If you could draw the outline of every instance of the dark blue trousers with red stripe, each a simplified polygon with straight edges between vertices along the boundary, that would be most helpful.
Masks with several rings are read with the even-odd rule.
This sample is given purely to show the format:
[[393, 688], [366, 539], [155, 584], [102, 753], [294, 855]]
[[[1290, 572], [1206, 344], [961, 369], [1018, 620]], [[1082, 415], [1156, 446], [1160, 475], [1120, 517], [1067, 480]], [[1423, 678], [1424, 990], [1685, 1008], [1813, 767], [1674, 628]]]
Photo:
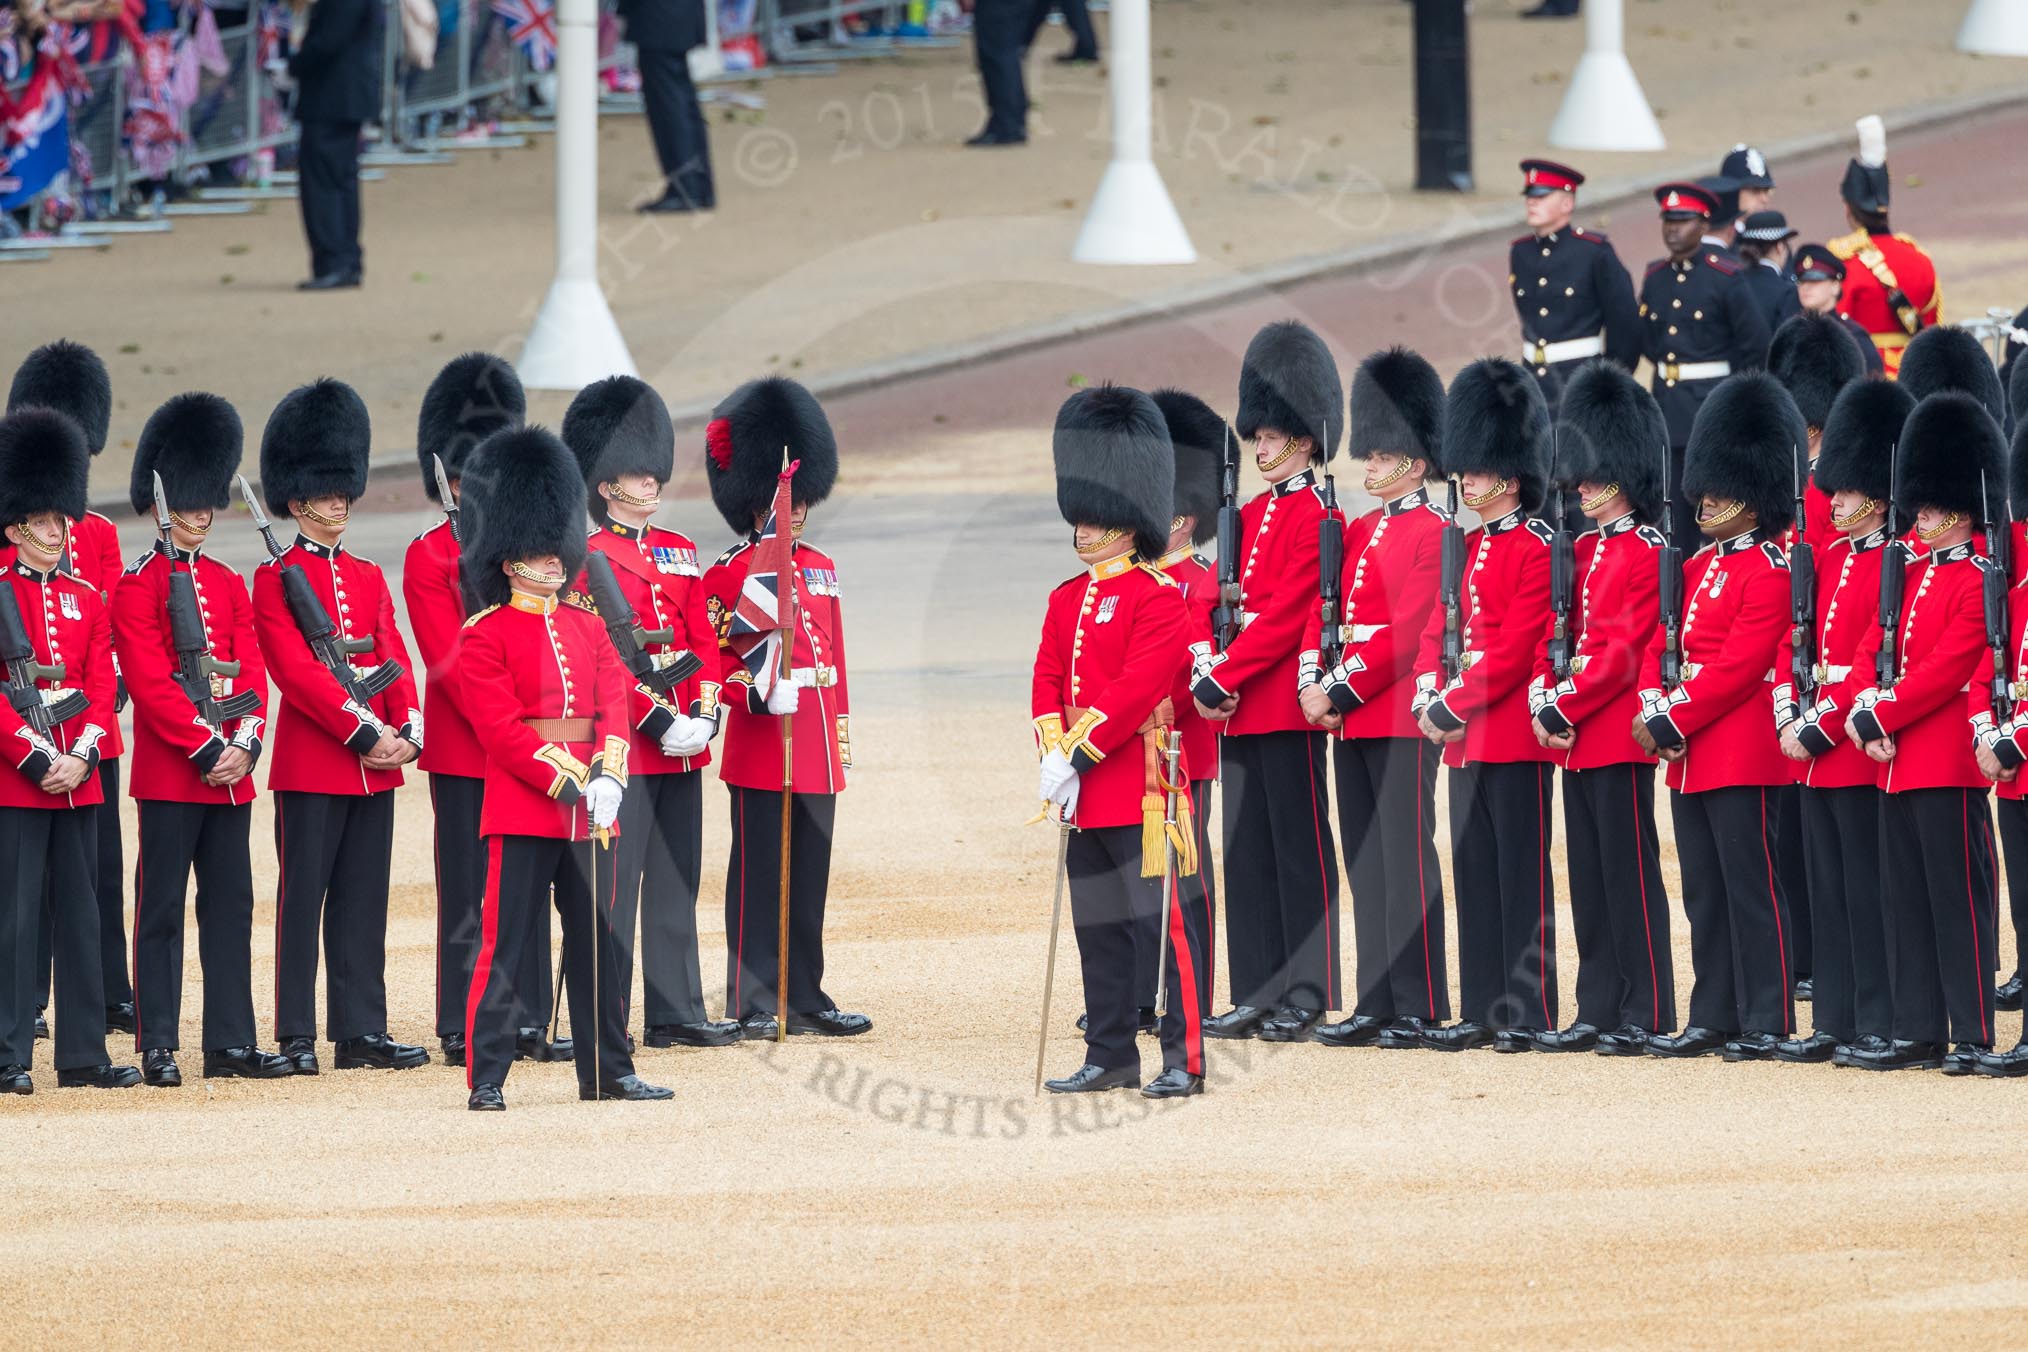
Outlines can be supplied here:
[[1451, 1015], [1447, 980], [1442, 882], [1434, 842], [1434, 797], [1439, 751], [1424, 738], [1378, 737], [1343, 740], [1338, 744], [1335, 767], [1341, 830], [1354, 911], [1358, 990], [1355, 1013], [1386, 1018], [1446, 1019]]
[[[484, 892], [488, 869], [488, 849], [479, 831], [483, 801], [484, 779], [433, 772], [428, 777], [435, 824], [434, 874], [437, 897], [437, 985], [435, 1029], [439, 1037], [464, 1034], [471, 980], [482, 937]], [[528, 944], [515, 986], [522, 1005], [517, 1021], [522, 1028], [547, 1028], [555, 993], [549, 961], [549, 928], [545, 915], [538, 919], [538, 941]]]
[[1989, 1046], [1994, 1040], [1992, 973], [1996, 917], [1990, 894], [1982, 835], [1987, 818], [1984, 791], [1943, 787], [1880, 794], [1879, 857], [1891, 948], [1895, 1038], [1921, 1042], [1953, 1041]]
[[[1199, 1004], [1208, 1010], [1213, 998], [1215, 960], [1214, 945], [1216, 892], [1212, 867], [1208, 816], [1213, 797], [1213, 779], [1207, 778], [1190, 783], [1191, 824], [1200, 866], [1196, 873], [1177, 880], [1177, 904], [1182, 912], [1183, 923], [1202, 959], [1196, 969]], [[1137, 1005], [1145, 1010], [1154, 1008], [1157, 988], [1156, 966], [1161, 946], [1159, 913], [1137, 918], [1135, 934]]]
[[1690, 1002], [1690, 1025], [1724, 1033], [1763, 1032], [1787, 1037], [1794, 1032], [1789, 943], [1773, 841], [1778, 786], [1738, 786], [1689, 793], [1672, 791], [1672, 809], [1686, 915], [1690, 928], [1694, 978]]
[[1221, 737], [1224, 861], [1231, 995], [1235, 1005], [1269, 1009], [1332, 1010], [1341, 1005], [1337, 870], [1329, 839], [1325, 733], [1288, 731]]
[[1549, 858], [1554, 771], [1546, 762], [1471, 763], [1450, 771], [1450, 810], [1459, 953], [1461, 1018], [1494, 1028], [1547, 1029], [1558, 1027], [1558, 987], [1555, 962], [1555, 889]]
[[[783, 792], [729, 786], [732, 833], [726, 883], [727, 977], [726, 1016], [737, 1019], [777, 1012], [780, 855]], [[788, 1006], [794, 1014], [819, 1013], [837, 1007], [822, 988], [825, 963], [823, 935], [836, 807], [835, 794], [794, 793], [791, 811]], [[1123, 968], [1131, 972], [1131, 954]]]
[[1670, 927], [1670, 899], [1661, 869], [1654, 797], [1656, 766], [1650, 762], [1632, 762], [1563, 772], [1563, 809], [1572, 926], [1579, 962], [1575, 986], [1577, 1020], [1607, 1030], [1629, 1026], [1652, 1032], [1671, 1032], [1677, 1027]]
[[1073, 921], [1085, 991], [1087, 1062], [1109, 1070], [1140, 1067], [1140, 1054], [1135, 1039], [1139, 998], [1135, 982], [1136, 921], [1150, 915], [1168, 926], [1167, 1001], [1159, 1026], [1164, 1068], [1180, 1068], [1200, 1077], [1204, 1072], [1201, 1021], [1209, 1012], [1197, 974], [1205, 959], [1206, 942], [1186, 926], [1183, 909], [1171, 904], [1164, 915], [1164, 879], [1143, 877], [1140, 825], [1083, 829], [1071, 834], [1066, 860]]

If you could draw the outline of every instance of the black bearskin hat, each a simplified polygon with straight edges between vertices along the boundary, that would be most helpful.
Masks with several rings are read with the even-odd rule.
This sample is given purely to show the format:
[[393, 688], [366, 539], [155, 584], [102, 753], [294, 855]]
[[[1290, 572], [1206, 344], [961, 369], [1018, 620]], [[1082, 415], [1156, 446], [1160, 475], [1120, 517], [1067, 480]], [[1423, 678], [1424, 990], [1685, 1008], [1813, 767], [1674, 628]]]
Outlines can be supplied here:
[[615, 375], [589, 385], [574, 398], [562, 422], [562, 437], [578, 462], [586, 489], [586, 504], [593, 518], [602, 524], [609, 520], [605, 499], [598, 494], [597, 485], [611, 483], [623, 474], [646, 474], [666, 484], [672, 476], [674, 463], [674, 430], [665, 402], [651, 386], [633, 376]]
[[289, 502], [336, 494], [357, 499], [365, 490], [371, 445], [369, 412], [353, 387], [330, 377], [293, 389], [273, 410], [263, 432], [259, 464], [262, 492], [270, 512], [287, 517]]
[[1377, 453], [1393, 453], [1426, 460], [1433, 475], [1438, 472], [1444, 432], [1446, 395], [1442, 379], [1428, 361], [1411, 349], [1396, 345], [1367, 356], [1355, 371], [1350, 396], [1351, 425], [1348, 446], [1349, 457], [1360, 460]]
[[6, 410], [10, 413], [29, 407], [45, 407], [67, 415], [78, 424], [91, 457], [100, 453], [107, 439], [112, 403], [109, 373], [101, 360], [91, 348], [66, 340], [57, 340], [32, 351], [15, 372]]
[[1312, 463], [1323, 464], [1336, 455], [1343, 427], [1344, 392], [1337, 366], [1325, 342], [1315, 332], [1297, 320], [1271, 322], [1255, 334], [1244, 355], [1240, 374], [1236, 426], [1240, 437], [1251, 440], [1264, 427], [1275, 428], [1292, 437], [1309, 436], [1313, 442]]
[[2028, 518], [2028, 417], [2024, 417], [2015, 430], [2008, 462], [2008, 482], [2010, 503], [2014, 505], [2012, 514], [2018, 518]]
[[[2015, 424], [2028, 423], [2028, 361], [2019, 359], [2020, 345], [2010, 338], [2008, 345], [2010, 369], [2004, 368], [2010, 418]], [[2017, 320], [2017, 328], [2021, 327], [2022, 321], [2028, 321], [2028, 312], [2024, 312], [2022, 320]]]
[[1917, 403], [1914, 397], [1897, 382], [1879, 376], [1853, 382], [1838, 396], [1823, 429], [1820, 454], [1811, 474], [1816, 486], [1827, 495], [1846, 490], [1858, 491], [1884, 505], [1893, 493], [1893, 457], [1906, 419]]
[[453, 359], [439, 372], [426, 391], [419, 411], [417, 436], [418, 460], [424, 489], [432, 503], [440, 500], [432, 456], [442, 458], [447, 479], [458, 480], [473, 449], [494, 432], [520, 426], [526, 415], [526, 394], [510, 363], [490, 353], [470, 352]]
[[533, 555], [558, 554], [567, 579], [575, 579], [583, 569], [587, 548], [584, 526], [584, 484], [577, 460], [554, 434], [537, 425], [498, 431], [477, 445], [466, 463], [459, 492], [462, 521], [461, 576], [468, 604], [476, 608], [505, 603], [512, 585], [500, 565]]
[[1976, 398], [1960, 390], [1946, 390], [1920, 399], [1904, 425], [1900, 441], [1897, 504], [1910, 519], [1924, 505], [1982, 518], [1982, 502], [2002, 513], [2003, 470], [2006, 448], [2001, 431]]
[[1559, 407], [1556, 476], [1564, 485], [1618, 483], [1639, 521], [1652, 525], [1661, 519], [1669, 447], [1666, 423], [1652, 394], [1620, 366], [1600, 357], [1584, 364], [1564, 387]]
[[1793, 521], [1796, 474], [1806, 455], [1807, 430], [1793, 399], [1779, 381], [1764, 372], [1749, 372], [1728, 377], [1709, 395], [1696, 414], [1685, 453], [1684, 492], [1693, 499], [1705, 495], [1740, 501], [1758, 516], [1758, 528], [1764, 537], [1785, 529]]
[[1936, 325], [1914, 336], [1904, 351], [1897, 378], [1919, 402], [1933, 394], [1953, 389], [1972, 395], [2000, 427], [2006, 420], [2005, 394], [1995, 366], [1981, 343], [1969, 330], [1953, 325]]
[[209, 393], [193, 392], [172, 397], [151, 415], [141, 433], [130, 477], [130, 502], [136, 512], [152, 518], [154, 506], [153, 475], [161, 475], [166, 504], [173, 513], [223, 507], [229, 504], [233, 477], [243, 458], [243, 425], [238, 413], [227, 400]]
[[1125, 387], [1103, 385], [1072, 394], [1060, 408], [1053, 431], [1053, 455], [1059, 510], [1067, 523], [1121, 528], [1133, 532], [1137, 551], [1147, 560], [1158, 558], [1166, 551], [1173, 511], [1174, 455], [1162, 412], [1147, 394]]
[[1452, 381], [1445, 406], [1440, 457], [1445, 474], [1484, 472], [1518, 481], [1522, 510], [1532, 514], [1540, 508], [1546, 496], [1550, 442], [1548, 409], [1534, 375], [1505, 358], [1489, 357], [1470, 362]]
[[90, 456], [83, 435], [73, 418], [41, 406], [29, 406], [0, 420], [0, 526], [13, 525], [41, 512], [53, 511], [77, 521], [86, 514]]
[[1768, 352], [1767, 369], [1788, 389], [1808, 427], [1822, 430], [1836, 396], [1847, 384], [1864, 376], [1866, 367], [1863, 355], [1842, 321], [1835, 315], [1803, 312], [1789, 318], [1776, 329]]
[[1199, 397], [1179, 389], [1156, 390], [1151, 396], [1165, 422], [1174, 453], [1175, 466], [1173, 516], [1195, 518], [1192, 543], [1203, 544], [1217, 533], [1217, 513], [1221, 505], [1224, 453], [1232, 434], [1222, 418]]
[[833, 431], [821, 404], [803, 385], [781, 376], [769, 376], [743, 384], [716, 407], [706, 430], [706, 474], [714, 504], [732, 529], [744, 538], [755, 530], [755, 518], [766, 514], [774, 498], [784, 456], [797, 464], [792, 483], [792, 502], [809, 506], [820, 504], [830, 495], [838, 475], [838, 449]]

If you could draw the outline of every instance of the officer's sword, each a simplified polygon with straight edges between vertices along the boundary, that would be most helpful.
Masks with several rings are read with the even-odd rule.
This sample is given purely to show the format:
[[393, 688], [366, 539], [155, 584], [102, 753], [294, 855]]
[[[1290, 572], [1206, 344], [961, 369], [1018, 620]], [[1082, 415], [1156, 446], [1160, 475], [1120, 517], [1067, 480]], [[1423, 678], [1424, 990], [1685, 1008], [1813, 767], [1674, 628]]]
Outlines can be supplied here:
[[1067, 818], [1059, 821], [1059, 846], [1055, 875], [1054, 897], [1046, 966], [1035, 1077], [1035, 1092], [1038, 1096], [1042, 1090], [1052, 996], [1062, 909], [1067, 882], [1067, 850], [1072, 828]]
[[1154, 1008], [1158, 1022], [1165, 1007], [1169, 925], [1173, 905], [1177, 903], [1179, 859], [1176, 842], [1178, 801], [1180, 786], [1181, 733], [1172, 729], [1162, 754], [1166, 769], [1163, 781], [1165, 792], [1165, 862], [1163, 878], [1163, 902], [1158, 941], [1157, 980]]

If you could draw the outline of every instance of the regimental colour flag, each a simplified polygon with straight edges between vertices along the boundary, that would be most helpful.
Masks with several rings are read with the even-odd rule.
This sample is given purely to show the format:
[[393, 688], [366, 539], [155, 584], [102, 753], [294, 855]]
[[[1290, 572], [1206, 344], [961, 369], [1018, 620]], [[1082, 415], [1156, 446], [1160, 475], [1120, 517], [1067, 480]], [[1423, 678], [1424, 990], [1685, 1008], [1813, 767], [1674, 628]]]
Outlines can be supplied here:
[[741, 658], [761, 699], [768, 697], [780, 675], [783, 632], [792, 621], [793, 591], [788, 606], [782, 603], [782, 587], [794, 588], [793, 531], [787, 527], [792, 515], [791, 483], [799, 462], [785, 460], [772, 505], [755, 545], [754, 557], [727, 628], [727, 643]]

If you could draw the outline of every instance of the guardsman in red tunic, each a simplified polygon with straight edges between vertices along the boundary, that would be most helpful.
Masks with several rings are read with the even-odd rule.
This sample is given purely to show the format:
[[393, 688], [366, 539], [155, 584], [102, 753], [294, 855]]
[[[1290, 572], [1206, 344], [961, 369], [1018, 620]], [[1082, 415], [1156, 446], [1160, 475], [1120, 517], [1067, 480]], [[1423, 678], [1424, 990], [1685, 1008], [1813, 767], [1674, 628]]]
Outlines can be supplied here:
[[[370, 446], [368, 412], [355, 391], [329, 378], [293, 390], [273, 411], [264, 430], [260, 458], [262, 492], [274, 517], [293, 517], [298, 532], [292, 546], [255, 572], [253, 603], [258, 643], [279, 698], [268, 783], [275, 796], [275, 828], [280, 871], [276, 925], [276, 1034], [297, 1074], [317, 1074], [315, 1000], [320, 928], [328, 935], [326, 1019], [338, 1067], [412, 1068], [430, 1059], [425, 1048], [392, 1042], [386, 1033], [385, 942], [396, 789], [423, 744], [423, 721], [405, 644], [396, 625], [391, 596], [379, 566], [348, 552], [341, 543], [352, 503], [365, 489]], [[282, 569], [299, 567], [341, 642], [365, 647], [340, 659], [360, 675], [383, 663], [399, 663], [402, 674], [367, 703], [357, 700], [319, 658], [295, 619], [285, 592]]]
[[1658, 621], [1664, 478], [1668, 464], [1667, 428], [1651, 395], [1623, 371], [1597, 364], [1579, 373], [1564, 393], [1556, 452], [1559, 477], [1576, 485], [1580, 508], [1597, 527], [1577, 540], [1569, 673], [1559, 681], [1545, 640], [1531, 697], [1537, 738], [1562, 768], [1564, 819], [1572, 924], [1578, 956], [1576, 1021], [1567, 1028], [1539, 1033], [1532, 1042], [1539, 1051], [1641, 1055], [1650, 1037], [1676, 1028], [1669, 897], [1661, 866], [1654, 802], [1656, 757], [1634, 741], [1629, 727], [1640, 710], [1641, 668]]
[[1858, 121], [1859, 152], [1849, 163], [1840, 189], [1852, 233], [1830, 240], [1826, 247], [1846, 264], [1841, 309], [1866, 330], [1881, 354], [1887, 375], [1894, 378], [1911, 337], [1941, 322], [1941, 295], [1936, 270], [1927, 252], [1910, 237], [1893, 231], [1889, 218], [1890, 189], [1884, 125], [1879, 117], [1870, 115]]
[[1341, 574], [1343, 658], [1306, 675], [1298, 696], [1307, 717], [1340, 734], [1334, 766], [1342, 844], [1354, 911], [1358, 993], [1352, 1018], [1317, 1030], [1316, 1041], [1338, 1046], [1419, 1047], [1421, 1030], [1449, 1017], [1441, 880], [1434, 842], [1434, 795], [1439, 753], [1422, 735], [1413, 712], [1420, 641], [1436, 602], [1441, 534], [1451, 517], [1432, 501], [1425, 480], [1438, 474], [1445, 393], [1436, 371], [1416, 353], [1396, 347], [1369, 356], [1353, 377], [1350, 455], [1364, 462], [1364, 486], [1382, 505], [1350, 523]]
[[629, 785], [628, 680], [594, 611], [559, 596], [584, 561], [584, 490], [576, 461], [554, 434], [530, 428], [499, 431], [480, 444], [466, 464], [461, 499], [466, 532], [461, 565], [466, 588], [480, 608], [467, 623], [460, 653], [461, 696], [488, 758], [481, 828], [488, 854], [481, 942], [466, 1006], [469, 1109], [503, 1110], [502, 1087], [515, 1058], [524, 993], [515, 991], [518, 973], [549, 962], [547, 912], [553, 898], [563, 931], [563, 962], [580, 1099], [669, 1100], [673, 1093], [636, 1076], [626, 1037], [626, 982], [612, 919], [617, 853], [612, 839]]
[[1441, 598], [1424, 632], [1418, 656], [1418, 727], [1449, 765], [1450, 818], [1457, 903], [1461, 1014], [1458, 1024], [1422, 1031], [1425, 1046], [1457, 1052], [1496, 1042], [1502, 1051], [1529, 1051], [1533, 1036], [1557, 1028], [1558, 986], [1554, 965], [1556, 892], [1550, 856], [1553, 773], [1547, 752], [1533, 734], [1528, 687], [1551, 622], [1551, 528], [1535, 518], [1548, 493], [1550, 427], [1547, 408], [1529, 372], [1499, 357], [1472, 362], [1454, 378], [1447, 397], [1441, 460], [1482, 524], [1465, 538], [1455, 669], [1445, 663], [1448, 611]]
[[[203, 985], [202, 1064], [205, 1078], [279, 1078], [293, 1073], [288, 1059], [258, 1048], [251, 982], [251, 933], [254, 899], [250, 853], [253, 777], [266, 725], [267, 677], [257, 644], [247, 584], [236, 571], [203, 553], [216, 510], [228, 503], [243, 444], [242, 421], [229, 403], [213, 394], [193, 393], [173, 397], [152, 415], [141, 433], [132, 470], [129, 501], [149, 521], [156, 522], [155, 481], [160, 481], [172, 541], [137, 558], [115, 589], [111, 616], [134, 708], [134, 764], [129, 788], [139, 815], [134, 938], [137, 1040], [147, 1084], [171, 1088], [183, 1083], [176, 1059], [183, 983], [186, 898], [194, 872]], [[201, 638], [202, 650], [179, 651], [178, 623]], [[189, 607], [173, 620], [170, 606]]]
[[[1953, 389], [1918, 401], [1903, 427], [1897, 453], [1897, 505], [1928, 553], [1909, 565], [1886, 678], [1869, 682], [1853, 696], [1846, 734], [1876, 762], [1882, 795], [1879, 828], [1881, 884], [1893, 949], [1894, 1040], [1888, 1048], [1853, 1052], [1846, 1064], [1881, 1070], [1942, 1066], [1948, 1074], [1971, 1074], [1995, 1041], [1992, 973], [1996, 938], [1978, 842], [1986, 821], [1987, 780], [1977, 758], [1979, 736], [1992, 733], [1990, 690], [1976, 684], [1982, 664], [1991, 673], [1983, 606], [1984, 575], [1995, 566], [1979, 553], [1974, 529], [2002, 479], [2005, 444], [1998, 426], [1975, 397]], [[1862, 677], [1877, 670], [1887, 635], [1876, 621], [1853, 663]], [[1946, 1054], [1946, 1037], [1958, 1044]]]
[[1732, 378], [1711, 394], [1698, 414], [1686, 456], [1684, 490], [1696, 496], [1699, 529], [1712, 541], [1685, 568], [1680, 683], [1671, 688], [1665, 622], [1649, 653], [1634, 739], [1671, 762], [1668, 778], [1694, 970], [1689, 1023], [1680, 1034], [1651, 1038], [1647, 1051], [1661, 1057], [1697, 1057], [1722, 1050], [1727, 1060], [1768, 1059], [1793, 1028], [1787, 925], [1774, 858], [1773, 821], [1777, 789], [1794, 781], [1779, 744], [1774, 695], [1787, 666], [1790, 602], [1788, 562], [1779, 541], [1792, 522], [1795, 449], [1806, 437], [1800, 414], [1780, 383], [1761, 372]]
[[4, 570], [6, 610], [6, 679], [30, 710], [28, 720], [12, 700], [0, 702], [0, 732], [16, 773], [0, 778], [0, 854], [12, 872], [0, 934], [0, 1092], [30, 1094], [35, 1018], [34, 950], [37, 913], [46, 889], [55, 906], [53, 938], [58, 969], [54, 1060], [60, 1086], [126, 1087], [140, 1082], [137, 1069], [109, 1064], [93, 882], [96, 816], [102, 793], [96, 764], [116, 698], [110, 627], [97, 587], [65, 570], [66, 520], [83, 516], [90, 458], [77, 424], [60, 413], [34, 406], [0, 420], [0, 525], [15, 554]]
[[1782, 1042], [1776, 1058], [1793, 1062], [1845, 1061], [1855, 1052], [1885, 1050], [1893, 1035], [1889, 945], [1880, 881], [1880, 797], [1876, 764], [1844, 732], [1854, 695], [1874, 684], [1875, 672], [1859, 663], [1860, 646], [1877, 620], [1880, 573], [1887, 560], [1900, 567], [1904, 547], [1889, 538], [1886, 524], [1894, 446], [1914, 401], [1903, 385], [1869, 378], [1847, 388], [1832, 405], [1813, 472], [1814, 488], [1830, 495], [1840, 539], [1816, 553], [1815, 686], [1784, 713], [1783, 749], [1802, 772], [1800, 794], [1808, 903], [1792, 902], [1792, 913], [1812, 916], [1814, 991], [1812, 1037]]
[[[2008, 595], [2009, 643], [2004, 674], [2013, 706], [2010, 717], [1994, 719], [1992, 727], [1980, 729], [1978, 761], [1987, 778], [1996, 781], [1999, 833], [2004, 846], [2010, 907], [2015, 935], [2016, 965], [2013, 976], [1994, 993], [1997, 1009], [2020, 1009], [2023, 970], [2028, 968], [2028, 778], [2019, 773], [2028, 760], [2028, 580], [2016, 584]], [[2028, 418], [2016, 425], [2008, 469], [2011, 501], [2028, 505]], [[1980, 1073], [1995, 1077], [2012, 1078], [2028, 1075], [2028, 1032], [2006, 1053], [1991, 1053], [1978, 1059]], [[1990, 658], [1982, 667], [1979, 687], [1986, 712], [1990, 715], [1993, 670]], [[2028, 395], [2028, 364], [2017, 362], [2009, 391]], [[2028, 396], [2018, 406], [2028, 409]]]
[[[667, 636], [641, 645], [652, 659], [689, 651], [711, 665], [665, 695], [638, 681], [631, 692], [630, 790], [621, 823], [614, 925], [621, 939], [621, 969], [631, 991], [636, 910], [639, 915], [645, 1046], [725, 1046], [741, 1039], [737, 1021], [708, 1019], [700, 971], [696, 917], [702, 858], [702, 774], [718, 724], [717, 638], [708, 621], [697, 549], [690, 537], [651, 523], [673, 470], [674, 438], [666, 407], [654, 389], [632, 376], [615, 376], [589, 386], [572, 401], [561, 434], [581, 466], [592, 523], [589, 548], [607, 558], [638, 628]], [[589, 597], [588, 584], [580, 578], [577, 593]]]
[[[786, 1004], [789, 1035], [855, 1036], [873, 1027], [867, 1015], [839, 1010], [824, 990], [823, 927], [837, 795], [844, 790], [852, 761], [841, 589], [836, 562], [801, 540], [808, 510], [828, 498], [837, 476], [839, 450], [823, 408], [801, 384], [773, 376], [743, 385], [719, 404], [707, 429], [706, 473], [715, 506], [744, 542], [723, 553], [704, 577], [706, 612], [717, 636], [725, 734], [719, 772], [731, 795], [732, 838], [726, 885], [727, 1013], [742, 1022], [747, 1039], [772, 1040], [776, 1035], [781, 816], [784, 796], [781, 718], [792, 719], [789, 981]], [[796, 467], [791, 487], [795, 613], [788, 682], [776, 681], [764, 699], [730, 639], [731, 626], [784, 465], [784, 450]]]
[[[128, 1033], [135, 1032], [124, 911], [124, 863], [118, 808], [123, 737], [114, 709], [103, 710], [105, 731], [99, 761], [102, 801], [92, 814], [107, 819], [97, 827], [96, 893], [100, 920], [100, 957], [107, 1028]], [[83, 433], [89, 454], [94, 458], [103, 450], [108, 434], [112, 402], [109, 376], [100, 358], [89, 347], [59, 339], [32, 351], [16, 372], [9, 394], [8, 412], [39, 406], [70, 416]], [[116, 525], [102, 514], [86, 510], [69, 523], [64, 570], [96, 588], [107, 606], [124, 565]], [[38, 958], [38, 1018], [49, 1002], [52, 962], [48, 923], [53, 899], [45, 897]], [[0, 548], [0, 562], [12, 562], [12, 548]], [[122, 683], [116, 702], [124, 709], [127, 694]], [[121, 674], [117, 650], [113, 657], [116, 682]]]
[[[1181, 1098], [1203, 1092], [1202, 986], [1194, 973], [1204, 951], [1168, 888], [1166, 857], [1174, 851], [1179, 876], [1198, 864], [1179, 848], [1189, 837], [1166, 838], [1167, 796], [1159, 749], [1174, 722], [1173, 693], [1178, 674], [1189, 667], [1188, 607], [1176, 582], [1144, 559], [1160, 555], [1173, 520], [1173, 454], [1164, 416], [1151, 398], [1135, 390], [1107, 385], [1074, 394], [1059, 410], [1052, 439], [1059, 505], [1087, 571], [1055, 588], [1050, 597], [1034, 668], [1031, 705], [1041, 763], [1039, 794], [1051, 815], [1072, 829], [1064, 855], [1086, 1000], [1085, 1060], [1077, 1071], [1046, 1086], [1055, 1094], [1141, 1087], [1135, 967], [1137, 921], [1151, 911], [1167, 929], [1167, 1003], [1160, 1024], [1164, 1071], [1141, 1091], [1149, 1098]], [[1157, 841], [1166, 858], [1149, 858]]]
[[[455, 509], [464, 467], [476, 445], [492, 432], [521, 425], [526, 399], [517, 376], [504, 360], [484, 352], [460, 355], [444, 367], [425, 393], [418, 420], [418, 456], [423, 486], [433, 502], [440, 501], [435, 462], [441, 459], [452, 496], [444, 521], [417, 537], [407, 550], [402, 577], [404, 599], [423, 674], [423, 708], [429, 737], [417, 764], [429, 777], [435, 844], [433, 863], [437, 900], [437, 954], [435, 1026], [445, 1064], [465, 1065], [464, 1025], [469, 984], [481, 937], [481, 913], [486, 857], [479, 826], [487, 758], [462, 707], [457, 677], [459, 648], [467, 609], [460, 582], [460, 543], [450, 512]], [[544, 1061], [570, 1059], [568, 1040], [551, 1046], [546, 1035], [553, 993], [546, 955], [531, 944], [516, 986], [526, 999], [519, 1022], [518, 1055]]]
[[1222, 726], [1223, 829], [1231, 1008], [1204, 1028], [1213, 1037], [1305, 1041], [1327, 1011], [1340, 1006], [1337, 876], [1329, 845], [1325, 742], [1296, 699], [1306, 640], [1318, 624], [1320, 531], [1327, 518], [1317, 472], [1336, 453], [1343, 428], [1342, 385], [1332, 356], [1320, 336], [1294, 320], [1267, 325], [1253, 337], [1242, 363], [1236, 424], [1268, 486], [1241, 511], [1240, 630], [1225, 649], [1195, 663], [1191, 691], [1197, 713]]

